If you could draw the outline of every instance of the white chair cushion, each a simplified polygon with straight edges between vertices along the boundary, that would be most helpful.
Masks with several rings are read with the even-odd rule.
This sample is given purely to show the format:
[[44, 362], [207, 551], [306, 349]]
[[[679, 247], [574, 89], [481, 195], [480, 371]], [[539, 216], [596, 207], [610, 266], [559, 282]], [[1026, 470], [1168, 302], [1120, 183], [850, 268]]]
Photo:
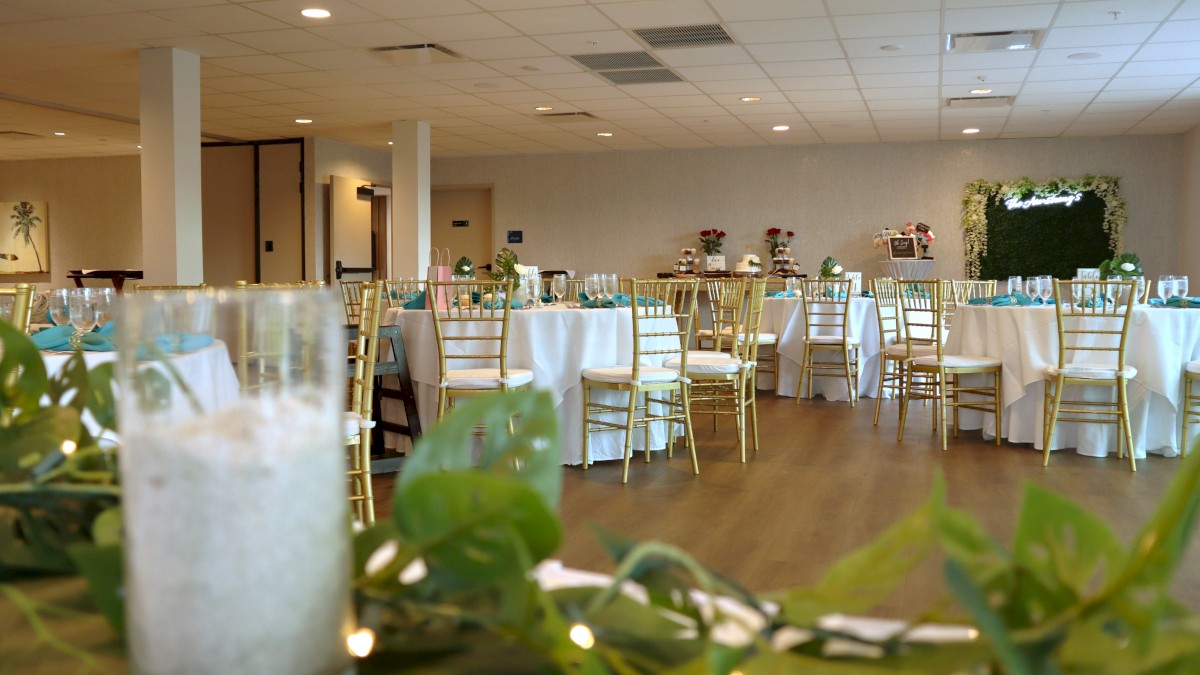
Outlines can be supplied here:
[[[887, 347], [884, 351], [888, 356], [901, 357], [907, 358], [908, 354], [906, 343], [897, 343]], [[913, 345], [913, 357], [920, 357], [932, 355], [936, 355], [936, 347], [933, 345]]]
[[[724, 358], [705, 358], [689, 359], [687, 365], [687, 371], [689, 375], [714, 374], [737, 374], [742, 368], [742, 360], [729, 357]], [[680, 358], [673, 358], [663, 364], [668, 368], [678, 370], [681, 366]]]
[[[805, 338], [806, 342], [814, 344], [841, 344], [844, 338], [837, 336], [813, 336]], [[860, 344], [860, 339], [853, 337], [849, 337], [845, 339], [848, 345], [856, 346]]]
[[759, 336], [758, 345], [776, 344], [778, 341], [778, 337], [776, 333], [760, 332]]
[[[446, 386], [450, 389], [499, 389], [501, 385], [500, 380], [500, 370], [496, 368], [480, 368], [476, 369], [465, 369], [448, 371], [446, 376], [447, 382]], [[529, 370], [509, 368], [508, 373], [508, 387], [518, 387], [533, 381], [533, 373]]]
[[695, 331], [698, 336], [713, 336], [713, 330], [709, 329], [698, 329]]
[[1186, 372], [1193, 374], [1200, 374], [1200, 361], [1191, 361], [1186, 364]]
[[[1101, 365], [1073, 364], [1061, 369], [1062, 374], [1070, 378], [1093, 379], [1114, 379], [1119, 376], [1130, 380], [1137, 375], [1137, 368], [1127, 364], [1120, 372], [1115, 367], [1109, 367]], [[1060, 369], [1056, 366], [1048, 366], [1045, 372], [1048, 377], [1056, 378], [1060, 374]]]
[[732, 358], [732, 355], [728, 353], [715, 351], [697, 351], [691, 350], [687, 352], [689, 360], [700, 358]]
[[358, 435], [362, 429], [369, 429], [374, 427], [376, 423], [369, 421], [365, 422], [358, 413], [350, 412], [345, 412], [343, 419], [343, 436], [350, 437]]
[[616, 384], [643, 384], [673, 382], [678, 378], [678, 371], [667, 368], [650, 366], [640, 366], [639, 371], [639, 380], [635, 383], [632, 378], [632, 366], [616, 366], [614, 367], [592, 368], [583, 369], [582, 374], [583, 379]]
[[936, 354], [931, 356], [926, 356], [910, 359], [909, 364], [919, 366], [936, 366], [941, 365], [947, 368], [964, 368], [997, 367], [1002, 366], [1002, 360], [987, 357], [956, 355], [944, 355], [943, 362], [939, 364]]

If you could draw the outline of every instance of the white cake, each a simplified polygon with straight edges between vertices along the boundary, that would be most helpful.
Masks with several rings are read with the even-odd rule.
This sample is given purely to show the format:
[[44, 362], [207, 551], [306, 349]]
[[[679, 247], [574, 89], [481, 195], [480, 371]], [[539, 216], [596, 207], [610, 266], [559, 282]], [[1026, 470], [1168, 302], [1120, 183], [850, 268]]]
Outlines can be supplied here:
[[739, 262], [735, 263], [734, 271], [742, 273], [750, 273], [759, 271], [761, 268], [761, 264], [757, 255], [753, 254], [745, 254]]

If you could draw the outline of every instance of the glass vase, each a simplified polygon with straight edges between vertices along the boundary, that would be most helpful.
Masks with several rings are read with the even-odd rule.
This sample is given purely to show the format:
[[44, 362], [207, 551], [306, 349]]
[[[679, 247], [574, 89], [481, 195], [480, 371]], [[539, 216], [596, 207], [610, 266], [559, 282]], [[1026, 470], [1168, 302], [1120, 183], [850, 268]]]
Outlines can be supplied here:
[[344, 671], [350, 659], [345, 640], [350, 624], [350, 555], [345, 444], [341, 429], [346, 383], [346, 343], [339, 304], [324, 290], [236, 289], [128, 295], [118, 309], [120, 466], [124, 493], [126, 626], [134, 673], [323, 673]]

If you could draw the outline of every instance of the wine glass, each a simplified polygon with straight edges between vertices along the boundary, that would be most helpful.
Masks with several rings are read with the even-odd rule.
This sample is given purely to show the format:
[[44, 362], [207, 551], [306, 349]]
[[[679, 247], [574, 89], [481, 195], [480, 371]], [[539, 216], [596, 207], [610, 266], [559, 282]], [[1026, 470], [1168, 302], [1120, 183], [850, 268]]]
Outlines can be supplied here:
[[584, 279], [584, 294], [588, 300], [597, 300], [600, 291], [597, 288], [598, 285], [602, 286], [599, 281], [598, 275], [590, 275]]
[[1121, 289], [1117, 284], [1124, 281], [1123, 277], [1119, 275], [1108, 275], [1106, 278], [1105, 292], [1106, 302], [1111, 301], [1114, 306], [1120, 306], [1122, 298], [1120, 296]]
[[1136, 296], [1134, 300], [1134, 304], [1144, 304], [1145, 300], [1144, 300], [1146, 293], [1146, 286], [1147, 282], [1145, 276], [1136, 276]]
[[1037, 276], [1032, 276], [1025, 279], [1024, 283], [1025, 291], [1025, 295], [1029, 297], [1031, 301], [1039, 298], [1039, 280]]
[[1174, 289], [1174, 275], [1159, 275], [1157, 283], [1157, 296], [1165, 303], [1173, 293]]
[[64, 288], [52, 289], [48, 297], [48, 316], [50, 321], [56, 326], [65, 325], [69, 323], [69, 306], [68, 302], [70, 293], [70, 289]]
[[70, 345], [76, 349], [81, 349], [82, 344], [81, 340], [83, 335], [93, 329], [96, 324], [96, 305], [93, 289], [81, 288], [71, 291], [68, 301], [68, 308], [69, 320], [75, 331], [70, 340]]
[[551, 291], [554, 297], [554, 302], [557, 304], [562, 302], [562, 299], [566, 293], [567, 287], [566, 276], [563, 274], [555, 274], [552, 279], [551, 284]]
[[604, 291], [604, 295], [609, 299], [614, 301], [619, 292], [619, 278], [617, 274], [602, 274], [602, 280]]
[[1054, 296], [1054, 280], [1052, 276], [1048, 275], [1043, 275], [1038, 277], [1038, 294], [1043, 303], [1045, 303]]
[[785, 280], [785, 297], [797, 297], [797, 281], [796, 277], [787, 277]]
[[1021, 292], [1022, 288], [1022, 276], [1009, 276], [1007, 283], [1007, 294], [1012, 295]]
[[94, 289], [93, 294], [95, 305], [96, 326], [102, 327], [108, 324], [111, 319], [111, 315], [115, 296], [115, 291], [111, 288]]
[[1181, 297], [1181, 307], [1187, 307], [1188, 276], [1184, 275], [1175, 276], [1174, 283], [1175, 289], [1174, 294]]

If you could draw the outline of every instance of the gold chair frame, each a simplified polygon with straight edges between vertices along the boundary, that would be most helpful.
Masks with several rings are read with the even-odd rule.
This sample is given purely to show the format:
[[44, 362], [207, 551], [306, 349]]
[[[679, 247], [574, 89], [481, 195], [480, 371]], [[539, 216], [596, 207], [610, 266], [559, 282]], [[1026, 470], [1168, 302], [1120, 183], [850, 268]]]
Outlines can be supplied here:
[[350, 499], [356, 518], [365, 525], [372, 525], [375, 521], [372, 480], [370, 463], [373, 409], [374, 372], [378, 356], [379, 330], [383, 304], [384, 285], [382, 281], [368, 282], [348, 282], [343, 286], [355, 283], [360, 286], [361, 309], [357, 329], [355, 357], [349, 368], [350, 384], [350, 413], [356, 415], [359, 422], [358, 432], [345, 438], [349, 453], [349, 468], [347, 473], [350, 483]]
[[10, 323], [24, 334], [28, 334], [32, 321], [32, 311], [34, 292], [34, 285], [27, 283], [19, 283], [11, 287], [0, 288], [0, 297], [13, 297], [13, 305]]
[[135, 294], [140, 293], [160, 291], [189, 291], [204, 290], [208, 286], [204, 283], [193, 285], [151, 285], [135, 284], [133, 288]]
[[361, 282], [354, 282], [344, 281], [339, 283], [346, 320], [346, 326], [352, 326], [360, 323], [362, 297], [361, 299], [362, 287]]
[[[1113, 282], [1107, 281], [1054, 281], [1054, 293], [1058, 335], [1058, 354], [1057, 375], [1052, 375], [1048, 370], [1045, 376], [1043, 456], [1043, 466], [1048, 466], [1055, 427], [1059, 421], [1117, 425], [1118, 429], [1118, 458], [1124, 458], [1124, 451], [1128, 448], [1130, 471], [1137, 471], [1128, 406], [1126, 359], [1127, 334], [1134, 303], [1127, 302], [1122, 306], [1097, 299], [1109, 296], [1132, 298], [1136, 293], [1136, 281]], [[1117, 401], [1113, 402], [1102, 401], [1063, 400], [1066, 385], [1115, 388]], [[1096, 364], [1089, 369], [1070, 362], [1076, 353], [1116, 356], [1115, 368], [1106, 363], [1102, 371], [1112, 370], [1114, 377], [1100, 377]], [[1098, 340], [1117, 341], [1116, 346], [1100, 346], [1078, 342], [1091, 342], [1086, 335]], [[1089, 321], [1102, 324], [1102, 328], [1088, 328], [1081, 325]], [[1073, 301], [1076, 297], [1084, 301], [1078, 304]], [[1063, 412], [1072, 417], [1062, 417]]]
[[425, 281], [414, 279], [390, 279], [385, 281], [386, 289], [386, 303], [388, 308], [402, 308], [407, 303], [418, 297], [420, 293], [425, 291]]
[[875, 302], [881, 349], [880, 375], [877, 388], [874, 416], [874, 425], [878, 425], [882, 399], [885, 391], [892, 391], [896, 399], [903, 396], [905, 373], [905, 362], [913, 356], [909, 350], [904, 356], [888, 353], [888, 347], [898, 344], [908, 345], [902, 335], [897, 282], [889, 277], [870, 280], [870, 286]]
[[[583, 469], [588, 470], [590, 461], [590, 434], [596, 432], [620, 430], [624, 432], [622, 483], [627, 483], [632, 450], [633, 431], [640, 427], [644, 430], [645, 461], [650, 462], [650, 425], [654, 422], [666, 422], [668, 426], [667, 450], [669, 458], [673, 456], [675, 437], [674, 422], [684, 424], [685, 441], [691, 460], [694, 475], [700, 474], [691, 418], [691, 387], [684, 376], [668, 381], [642, 381], [643, 368], [649, 368], [642, 362], [650, 357], [668, 362], [674, 354], [686, 370], [688, 338], [692, 331], [695, 315], [698, 280], [666, 279], [643, 280], [629, 279], [623, 285], [628, 288], [632, 307], [633, 352], [628, 381], [611, 382], [582, 376], [584, 409], [583, 432]], [[592, 388], [628, 392], [628, 403], [623, 406], [600, 403], [592, 399]], [[675, 338], [669, 346], [654, 348], [647, 346], [647, 339]], [[602, 419], [602, 414], [625, 412], [625, 422], [621, 424]], [[672, 321], [674, 328], [664, 330], [662, 319]], [[647, 298], [644, 306], [636, 301], [638, 297]], [[643, 396], [643, 404], [638, 404], [639, 394]]]
[[[1196, 388], [1197, 383], [1200, 383], [1200, 373], [1192, 372], [1192, 368], [1185, 366], [1184, 375], [1184, 391], [1181, 448], [1181, 456], [1186, 457], [1189, 453], [1188, 435], [1190, 423], [1195, 422], [1200, 423], [1200, 392]], [[1199, 365], [1200, 362], [1191, 362]]]
[[[856, 406], [858, 396], [859, 368], [859, 343], [855, 342], [849, 334], [848, 314], [851, 300], [851, 282], [847, 280], [806, 280], [802, 281], [802, 304], [805, 326], [805, 349], [800, 378], [797, 385], [795, 405], [799, 405], [806, 380], [810, 399], [813, 395], [813, 377], [835, 377], [844, 378], [847, 384], [849, 401], [852, 408]], [[832, 352], [841, 355], [841, 362], [817, 361], [813, 357], [819, 352]], [[817, 335], [821, 331], [832, 331], [836, 335]]]
[[[940, 280], [897, 282], [906, 340], [911, 354], [918, 344], [936, 348], [936, 358], [934, 364], [920, 363], [925, 357], [907, 359], [904, 394], [901, 400], [900, 421], [897, 440], [902, 442], [909, 404], [914, 399], [936, 402], [932, 418], [933, 429], [937, 431], [940, 417], [942, 451], [948, 448], [948, 428], [952, 426], [954, 437], [958, 436], [960, 408], [994, 414], [995, 418], [995, 442], [998, 447], [1001, 441], [1003, 406], [1001, 385], [1002, 363], [973, 364], [950, 365], [944, 352], [944, 320], [941, 294], [946, 284]], [[963, 385], [960, 376], [989, 373], [994, 377], [992, 386]], [[953, 412], [952, 422], [947, 420], [948, 408]], [[963, 393], [977, 398], [962, 400]]]
[[990, 298], [996, 295], [996, 288], [997, 282], [994, 280], [956, 280], [952, 282], [953, 286], [953, 290], [957, 304], [968, 304], [971, 299]]

